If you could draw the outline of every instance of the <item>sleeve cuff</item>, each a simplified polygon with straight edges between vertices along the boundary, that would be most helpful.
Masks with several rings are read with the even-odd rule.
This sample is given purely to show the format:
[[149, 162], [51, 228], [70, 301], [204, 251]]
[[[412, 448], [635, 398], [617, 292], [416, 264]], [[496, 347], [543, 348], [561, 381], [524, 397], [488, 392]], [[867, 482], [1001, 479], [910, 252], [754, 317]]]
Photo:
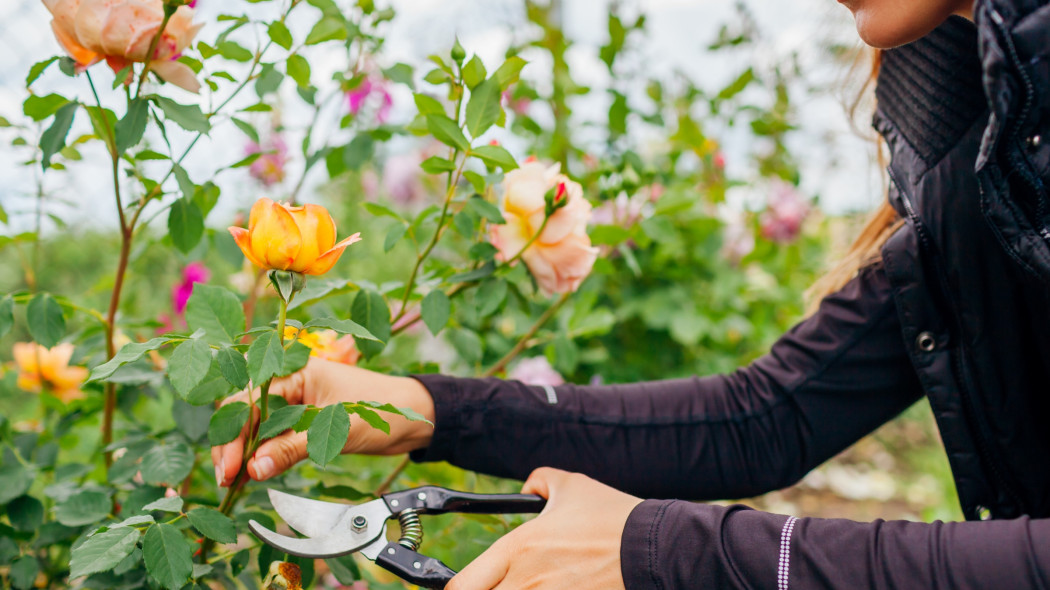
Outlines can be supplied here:
[[457, 409], [463, 397], [456, 378], [438, 374], [409, 375], [420, 382], [429, 392], [433, 400], [435, 412], [434, 430], [429, 447], [408, 453], [413, 462], [428, 462], [445, 461], [451, 456], [462, 426], [460, 418], [461, 414]]

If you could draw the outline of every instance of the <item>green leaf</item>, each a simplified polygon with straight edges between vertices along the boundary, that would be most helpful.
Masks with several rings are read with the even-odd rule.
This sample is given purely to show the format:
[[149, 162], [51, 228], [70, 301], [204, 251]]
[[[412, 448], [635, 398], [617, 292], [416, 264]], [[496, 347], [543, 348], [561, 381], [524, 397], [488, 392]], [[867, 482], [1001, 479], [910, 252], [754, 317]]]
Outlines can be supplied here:
[[181, 442], [158, 445], [150, 449], [142, 458], [141, 467], [142, 478], [147, 484], [170, 487], [177, 486], [189, 475], [193, 467], [195, 457], [192, 449], [187, 445]]
[[404, 236], [407, 231], [407, 226], [400, 224], [395, 224], [390, 227], [384, 240], [383, 251], [388, 253]]
[[40, 141], [42, 167], [45, 170], [50, 167], [51, 158], [65, 146], [66, 138], [73, 123], [75, 114], [79, 107], [79, 103], [71, 102], [61, 107], [55, 115], [53, 123], [42, 135]]
[[502, 113], [501, 100], [501, 92], [498, 80], [491, 78], [480, 84], [472, 90], [466, 109], [466, 125], [472, 136], [476, 138], [480, 136], [499, 120]]
[[165, 97], [157, 96], [153, 96], [152, 99], [161, 109], [165, 114], [166, 118], [188, 131], [203, 133], [209, 133], [211, 127], [208, 117], [202, 112], [199, 106], [195, 105], [181, 105], [172, 100]]
[[288, 349], [284, 351], [282, 366], [277, 376], [286, 376], [297, 372], [306, 366], [311, 354], [311, 349], [297, 340]]
[[224, 544], [233, 543], [237, 541], [236, 526], [232, 519], [217, 510], [206, 507], [198, 507], [187, 513], [187, 517], [191, 524], [203, 535], [208, 538]]
[[456, 122], [446, 116], [437, 114], [428, 114], [426, 117], [427, 128], [434, 137], [445, 144], [463, 151], [467, 151], [470, 146], [468, 141], [460, 129]]
[[426, 94], [420, 93], [415, 93], [414, 99], [418, 112], [422, 115], [428, 115], [433, 114], [442, 116], [446, 115], [445, 107], [436, 99]]
[[378, 204], [379, 203], [366, 202], [363, 206], [371, 214], [378, 217], [385, 216], [405, 222], [405, 219], [400, 214], [385, 206]]
[[276, 91], [279, 87], [284, 78], [284, 74], [277, 70], [273, 64], [264, 64], [256, 79], [255, 88], [257, 95], [261, 98], [268, 94]]
[[210, 419], [208, 435], [211, 446], [225, 445], [238, 437], [248, 420], [251, 408], [245, 402], [234, 402], [220, 407]]
[[480, 159], [490, 166], [502, 168], [506, 173], [519, 167], [512, 155], [504, 147], [493, 145], [483, 145], [471, 149], [471, 155]]
[[523, 59], [516, 56], [512, 56], [505, 61], [498, 69], [493, 77], [497, 80], [501, 89], [506, 89], [519, 80], [521, 69], [528, 63]]
[[361, 290], [355, 298], [351, 308], [351, 315], [352, 321], [363, 326], [377, 339], [373, 341], [354, 334], [358, 348], [366, 358], [371, 358], [379, 354], [385, 347], [385, 342], [389, 340], [391, 332], [391, 323], [389, 310], [385, 301], [379, 293], [371, 290]]
[[31, 95], [24, 100], [23, 105], [23, 113], [27, 116], [38, 122], [46, 119], [54, 114], [62, 107], [70, 103], [68, 98], [55, 94], [49, 94], [43, 96], [35, 95]]
[[251, 124], [239, 119], [231, 117], [231, 121], [256, 144], [260, 143], [260, 137], [257, 131]]
[[481, 284], [476, 293], [475, 300], [478, 310], [479, 317], [484, 318], [492, 314], [498, 310], [502, 304], [508, 292], [508, 285], [506, 281], [501, 279], [490, 279]]
[[184, 505], [183, 499], [177, 495], [170, 497], [164, 497], [144, 505], [141, 509], [143, 512], [158, 511], [177, 513], [181, 513]]
[[91, 373], [89, 381], [98, 381], [107, 379], [122, 366], [135, 361], [143, 357], [147, 352], [159, 349], [170, 341], [166, 338], [158, 337], [150, 340], [144, 343], [130, 343], [122, 347], [112, 359], [105, 363], [94, 368]]
[[271, 377], [280, 373], [284, 363], [284, 352], [281, 336], [274, 331], [261, 333], [250, 346], [247, 352], [247, 363], [249, 375], [253, 384], [260, 386]]
[[81, 544], [72, 549], [70, 564], [70, 578], [73, 579], [95, 573], [107, 571], [115, 567], [135, 549], [140, 536], [139, 530], [124, 525], [123, 527], [112, 527], [89, 537]]
[[463, 67], [462, 72], [463, 80], [467, 87], [473, 90], [477, 86], [485, 80], [487, 73], [486, 69], [479, 57], [475, 54]]
[[354, 404], [349, 404], [347, 410], [358, 415], [370, 426], [383, 432], [386, 434], [390, 434], [390, 427], [388, 423], [374, 411], [368, 408]]
[[388, 412], [393, 414], [402, 416], [412, 421], [419, 421], [433, 424], [422, 415], [410, 408], [404, 407], [398, 407], [388, 403], [381, 404], [377, 402], [369, 401], [354, 402], [358, 405], [365, 406], [379, 411]]
[[270, 416], [260, 427], [258, 433], [258, 437], [260, 441], [272, 438], [293, 427], [302, 417], [307, 408], [305, 405], [289, 405], [274, 411]]
[[26, 317], [30, 334], [36, 342], [48, 348], [54, 347], [65, 334], [66, 328], [65, 321], [61, 307], [52, 296], [46, 293], [40, 293], [33, 297], [27, 306]]
[[307, 59], [300, 55], [290, 55], [286, 63], [286, 69], [288, 76], [292, 78], [301, 87], [307, 87], [310, 85], [311, 67]]
[[101, 109], [97, 107], [86, 107], [94, 131], [97, 137], [103, 141], [111, 152], [116, 152], [115, 138], [113, 136], [113, 130], [117, 122], [117, 117], [110, 109]]
[[217, 52], [226, 59], [233, 61], [244, 63], [252, 60], [253, 56], [252, 52], [239, 44], [228, 40], [224, 40], [216, 46]]
[[17, 530], [23, 532], [32, 532], [39, 528], [43, 521], [44, 511], [44, 506], [39, 500], [31, 496], [23, 495], [8, 503], [6, 511], [12, 527]]
[[291, 33], [286, 25], [280, 21], [274, 21], [269, 25], [267, 30], [269, 38], [276, 44], [286, 50], [290, 50], [294, 41]]
[[491, 203], [479, 197], [472, 197], [467, 200], [467, 205], [479, 215], [494, 224], [500, 225], [507, 223], [499, 209]]
[[170, 590], [178, 590], [189, 581], [192, 570], [192, 548], [179, 529], [167, 524], [155, 524], [148, 529], [143, 539], [142, 552], [146, 568], [151, 577], [162, 586]]
[[367, 329], [359, 324], [351, 320], [344, 320], [333, 318], [316, 318], [307, 322], [303, 328], [308, 328], [319, 327], [333, 330], [341, 334], [349, 334], [361, 339], [376, 341], [381, 341]]
[[14, 322], [13, 314], [14, 302], [11, 295], [7, 295], [0, 299], [0, 339], [10, 331], [13, 326]]
[[324, 407], [309, 426], [308, 435], [307, 450], [310, 458], [324, 469], [329, 462], [339, 455], [347, 441], [350, 426], [348, 413], [343, 404], [338, 403]]
[[352, 553], [336, 558], [332, 558], [324, 560], [332, 573], [340, 584], [347, 586], [351, 586], [355, 581], [363, 579]]
[[34, 479], [34, 472], [16, 461], [0, 466], [0, 505], [6, 504], [12, 500], [26, 493], [32, 484]]
[[105, 518], [113, 508], [112, 502], [108, 494], [95, 490], [86, 490], [71, 495], [64, 501], [58, 504], [55, 510], [55, 519], [60, 523], [66, 526], [73, 527], [81, 526], [97, 522]]
[[455, 163], [447, 159], [437, 156], [432, 156], [421, 162], [421, 167], [423, 171], [429, 174], [438, 174], [455, 170]]
[[404, 63], [398, 63], [393, 66], [383, 70], [384, 77], [396, 83], [404, 84], [410, 87], [414, 87], [413, 70], [412, 66]]
[[449, 330], [448, 336], [454, 348], [466, 363], [470, 365], [474, 365], [480, 362], [482, 358], [482, 343], [480, 338], [476, 332], [464, 328]]
[[346, 147], [343, 156], [346, 167], [351, 170], [359, 170], [366, 162], [370, 160], [374, 152], [375, 139], [369, 134], [362, 133], [355, 136]]
[[58, 55], [36, 63], [31, 67], [26, 79], [25, 83], [27, 87], [31, 86], [43, 73], [50, 65], [59, 59]]
[[119, 153], [123, 153], [136, 144], [142, 139], [147, 125], [149, 114], [149, 104], [146, 98], [136, 98], [130, 103], [126, 116], [116, 124], [115, 134], [116, 138], [116, 146]]
[[428, 293], [424, 298], [421, 305], [421, 309], [422, 319], [432, 334], [436, 335], [446, 326], [451, 315], [451, 302], [448, 296], [441, 289], [435, 289]]
[[247, 364], [243, 354], [233, 348], [225, 347], [218, 351], [216, 358], [220, 371], [225, 380], [238, 389], [243, 389], [247, 387], [249, 383]]
[[211, 365], [212, 361], [211, 350], [206, 341], [191, 339], [183, 342], [176, 347], [169, 360], [167, 371], [170, 380], [177, 393], [184, 397], [203, 380]]
[[200, 241], [204, 233], [204, 217], [198, 206], [191, 199], [183, 197], [177, 200], [172, 205], [168, 218], [168, 229], [173, 243], [178, 250], [184, 253], [190, 252]]
[[206, 340], [210, 343], [233, 343], [238, 335], [244, 330], [245, 318], [241, 303], [237, 296], [230, 291], [221, 287], [199, 284], [195, 284], [186, 308], [186, 320], [191, 330], [204, 329]]
[[325, 16], [314, 25], [307, 37], [305, 43], [307, 45], [315, 45], [326, 41], [339, 40], [345, 40], [347, 37], [347, 28], [342, 19], [334, 16]]
[[20, 590], [29, 590], [34, 588], [36, 579], [39, 573], [39, 564], [36, 557], [32, 555], [26, 555], [15, 560], [12, 564], [8, 573], [9, 579], [13, 588]]

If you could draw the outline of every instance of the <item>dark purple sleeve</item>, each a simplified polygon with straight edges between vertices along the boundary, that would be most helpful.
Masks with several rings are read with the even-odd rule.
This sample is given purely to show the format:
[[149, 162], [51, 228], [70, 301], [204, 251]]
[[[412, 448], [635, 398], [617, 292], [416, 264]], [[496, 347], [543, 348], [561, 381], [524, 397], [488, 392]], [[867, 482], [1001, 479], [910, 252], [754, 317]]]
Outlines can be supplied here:
[[1050, 588], [1050, 520], [1022, 518], [1008, 521], [925, 523], [894, 521], [857, 522], [839, 519], [795, 518], [755, 511], [740, 506], [722, 507], [678, 501], [647, 501], [637, 506], [630, 516], [622, 538], [621, 561], [626, 590], [672, 590], [702, 588], [800, 590], [832, 588], [908, 589], [947, 588], [962, 590], [982, 588]]
[[431, 446], [412, 454], [415, 461], [445, 460], [462, 468], [522, 480], [536, 467], [547, 466], [583, 473], [624, 491], [646, 498], [710, 499], [752, 496], [790, 485], [812, 469], [918, 400], [922, 390], [907, 358], [890, 287], [881, 266], [873, 266], [822, 302], [819, 311], [782, 336], [767, 355], [731, 374], [608, 386], [565, 385], [546, 389], [498, 379], [473, 379], [434, 375], [416, 375], [434, 397], [436, 416]]

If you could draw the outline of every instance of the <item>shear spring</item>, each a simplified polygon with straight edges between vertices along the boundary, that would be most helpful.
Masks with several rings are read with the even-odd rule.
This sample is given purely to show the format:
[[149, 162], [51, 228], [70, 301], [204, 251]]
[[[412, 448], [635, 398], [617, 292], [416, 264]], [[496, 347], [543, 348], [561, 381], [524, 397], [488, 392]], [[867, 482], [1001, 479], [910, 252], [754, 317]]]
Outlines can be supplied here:
[[413, 551], [417, 551], [423, 539], [423, 529], [418, 510], [414, 509], [406, 509], [397, 514], [401, 530], [401, 536], [397, 543]]

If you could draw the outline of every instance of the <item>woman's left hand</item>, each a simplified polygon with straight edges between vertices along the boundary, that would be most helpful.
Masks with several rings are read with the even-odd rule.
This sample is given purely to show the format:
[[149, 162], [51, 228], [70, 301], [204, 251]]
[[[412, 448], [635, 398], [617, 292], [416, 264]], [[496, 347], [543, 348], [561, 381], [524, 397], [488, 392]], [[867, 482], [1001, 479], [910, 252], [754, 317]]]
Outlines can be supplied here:
[[522, 492], [538, 494], [548, 499], [547, 505], [540, 515], [501, 538], [484, 553], [466, 567], [446, 586], [446, 590], [538, 589], [545, 590], [612, 590], [624, 588], [620, 560], [621, 538], [628, 516], [641, 499], [625, 494], [585, 476], [550, 468], [541, 468], [534, 471], [524, 485]]

